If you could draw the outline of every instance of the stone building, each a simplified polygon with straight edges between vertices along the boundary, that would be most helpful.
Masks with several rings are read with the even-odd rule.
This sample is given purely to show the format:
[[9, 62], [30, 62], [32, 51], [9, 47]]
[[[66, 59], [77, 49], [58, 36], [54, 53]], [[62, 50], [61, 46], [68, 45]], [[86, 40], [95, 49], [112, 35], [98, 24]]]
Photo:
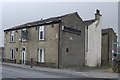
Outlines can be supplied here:
[[75, 67], [80, 66], [84, 66], [85, 64], [85, 26], [83, 21], [80, 17], [77, 12], [73, 13], [72, 13], [61, 16], [55, 17], [50, 18], [27, 23], [4, 30], [4, 38], [5, 56], [5, 61], [7, 62], [11, 62], [21, 64], [30, 64], [31, 62], [32, 59], [33, 61], [33, 65], [46, 66], [59, 68], [64, 67], [70, 67], [74, 66]]
[[112, 66], [112, 60], [115, 54], [117, 54], [117, 44], [115, 44], [117, 41], [117, 36], [113, 29], [112, 28], [108, 28], [106, 29], [102, 29], [102, 44], [101, 57], [101, 62], [102, 66]]

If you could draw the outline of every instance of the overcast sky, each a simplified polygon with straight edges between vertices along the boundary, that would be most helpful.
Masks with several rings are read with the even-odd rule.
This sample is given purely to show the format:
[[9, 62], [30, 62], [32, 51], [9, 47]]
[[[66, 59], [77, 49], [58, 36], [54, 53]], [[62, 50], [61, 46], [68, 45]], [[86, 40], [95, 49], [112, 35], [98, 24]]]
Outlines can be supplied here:
[[[114, 32], [118, 32], [118, 3], [116, 2], [73, 2], [57, 2], [59, 3], [53, 2], [54, 3], [46, 2], [27, 2], [21, 3], [23, 2], [15, 3], [9, 2], [7, 3], [2, 3], [2, 20], [1, 19], [0, 22], [2, 21], [2, 25], [2, 29], [4, 29], [16, 26], [17, 25], [36, 20], [43, 18], [43, 19], [51, 17], [56, 16], [67, 14], [73, 12], [78, 12], [80, 17], [84, 20], [94, 19], [95, 10], [98, 9], [101, 11], [102, 17], [102, 22], [103, 27], [101, 28], [106, 28], [111, 27], [116, 31]], [[2, 41], [0, 44], [1, 45], [3, 45], [3, 38]], [[1, 9], [1, 5], [0, 7]], [[1, 16], [1, 12], [0, 14]]]

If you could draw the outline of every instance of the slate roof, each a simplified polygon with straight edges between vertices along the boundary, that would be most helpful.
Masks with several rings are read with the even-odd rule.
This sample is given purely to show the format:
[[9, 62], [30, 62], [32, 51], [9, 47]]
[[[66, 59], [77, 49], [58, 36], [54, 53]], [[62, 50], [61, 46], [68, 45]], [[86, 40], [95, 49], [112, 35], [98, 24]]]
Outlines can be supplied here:
[[87, 27], [88, 26], [95, 22], [97, 20], [95, 19], [90, 19], [92, 20], [88, 20], [84, 21], [84, 23]]
[[17, 29], [26, 28], [38, 26], [48, 24], [60, 22], [62, 17], [69, 16], [70, 15], [77, 14], [77, 12], [73, 12], [75, 13], [72, 13], [60, 16], [56, 17], [46, 18], [48, 19], [41, 20], [30, 22], [17, 26], [7, 29], [3, 30], [5, 31], [16, 30]]

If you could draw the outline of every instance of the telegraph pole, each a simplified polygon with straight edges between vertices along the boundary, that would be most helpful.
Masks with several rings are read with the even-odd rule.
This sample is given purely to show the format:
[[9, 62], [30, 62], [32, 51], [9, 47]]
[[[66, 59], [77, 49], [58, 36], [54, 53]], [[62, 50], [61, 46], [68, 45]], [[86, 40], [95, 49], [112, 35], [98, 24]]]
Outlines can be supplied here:
[[[119, 66], [120, 68], [120, 63], [118, 59], [119, 54], [118, 50], [119, 42], [112, 42], [112, 66], [113, 72], [119, 72], [120, 71]], [[115, 44], [116, 46], [117, 47], [114, 46]], [[117, 48], [116, 50], [114, 49]]]

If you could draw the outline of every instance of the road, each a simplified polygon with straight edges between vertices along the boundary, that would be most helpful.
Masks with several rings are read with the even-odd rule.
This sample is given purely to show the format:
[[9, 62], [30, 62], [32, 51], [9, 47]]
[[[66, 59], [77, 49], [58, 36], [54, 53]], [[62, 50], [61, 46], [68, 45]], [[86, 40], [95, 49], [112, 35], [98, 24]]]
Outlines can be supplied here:
[[[88, 78], [88, 77], [87, 77], [80, 75], [74, 75], [66, 73], [51, 72], [37, 70], [29, 69], [18, 67], [10, 66], [6, 65], [2, 65], [2, 80], [40, 80], [40, 78], [45, 79], [43, 78], [52, 80], [55, 79], [56, 80], [56, 77], [58, 80], [58, 78], [62, 80], [66, 79], [70, 80], [96, 80], [95, 78], [91, 78], [89, 77], [89, 79]], [[119, 79], [107, 79], [103, 78], [105, 79], [101, 78], [103, 79], [97, 78], [97, 80], [118, 80]]]
[[85, 76], [75, 76], [70, 74], [56, 73], [41, 71], [34, 70], [32, 69], [28, 69], [17, 67], [3, 65], [2, 68], [2, 77], [5, 78], [82, 78]]

